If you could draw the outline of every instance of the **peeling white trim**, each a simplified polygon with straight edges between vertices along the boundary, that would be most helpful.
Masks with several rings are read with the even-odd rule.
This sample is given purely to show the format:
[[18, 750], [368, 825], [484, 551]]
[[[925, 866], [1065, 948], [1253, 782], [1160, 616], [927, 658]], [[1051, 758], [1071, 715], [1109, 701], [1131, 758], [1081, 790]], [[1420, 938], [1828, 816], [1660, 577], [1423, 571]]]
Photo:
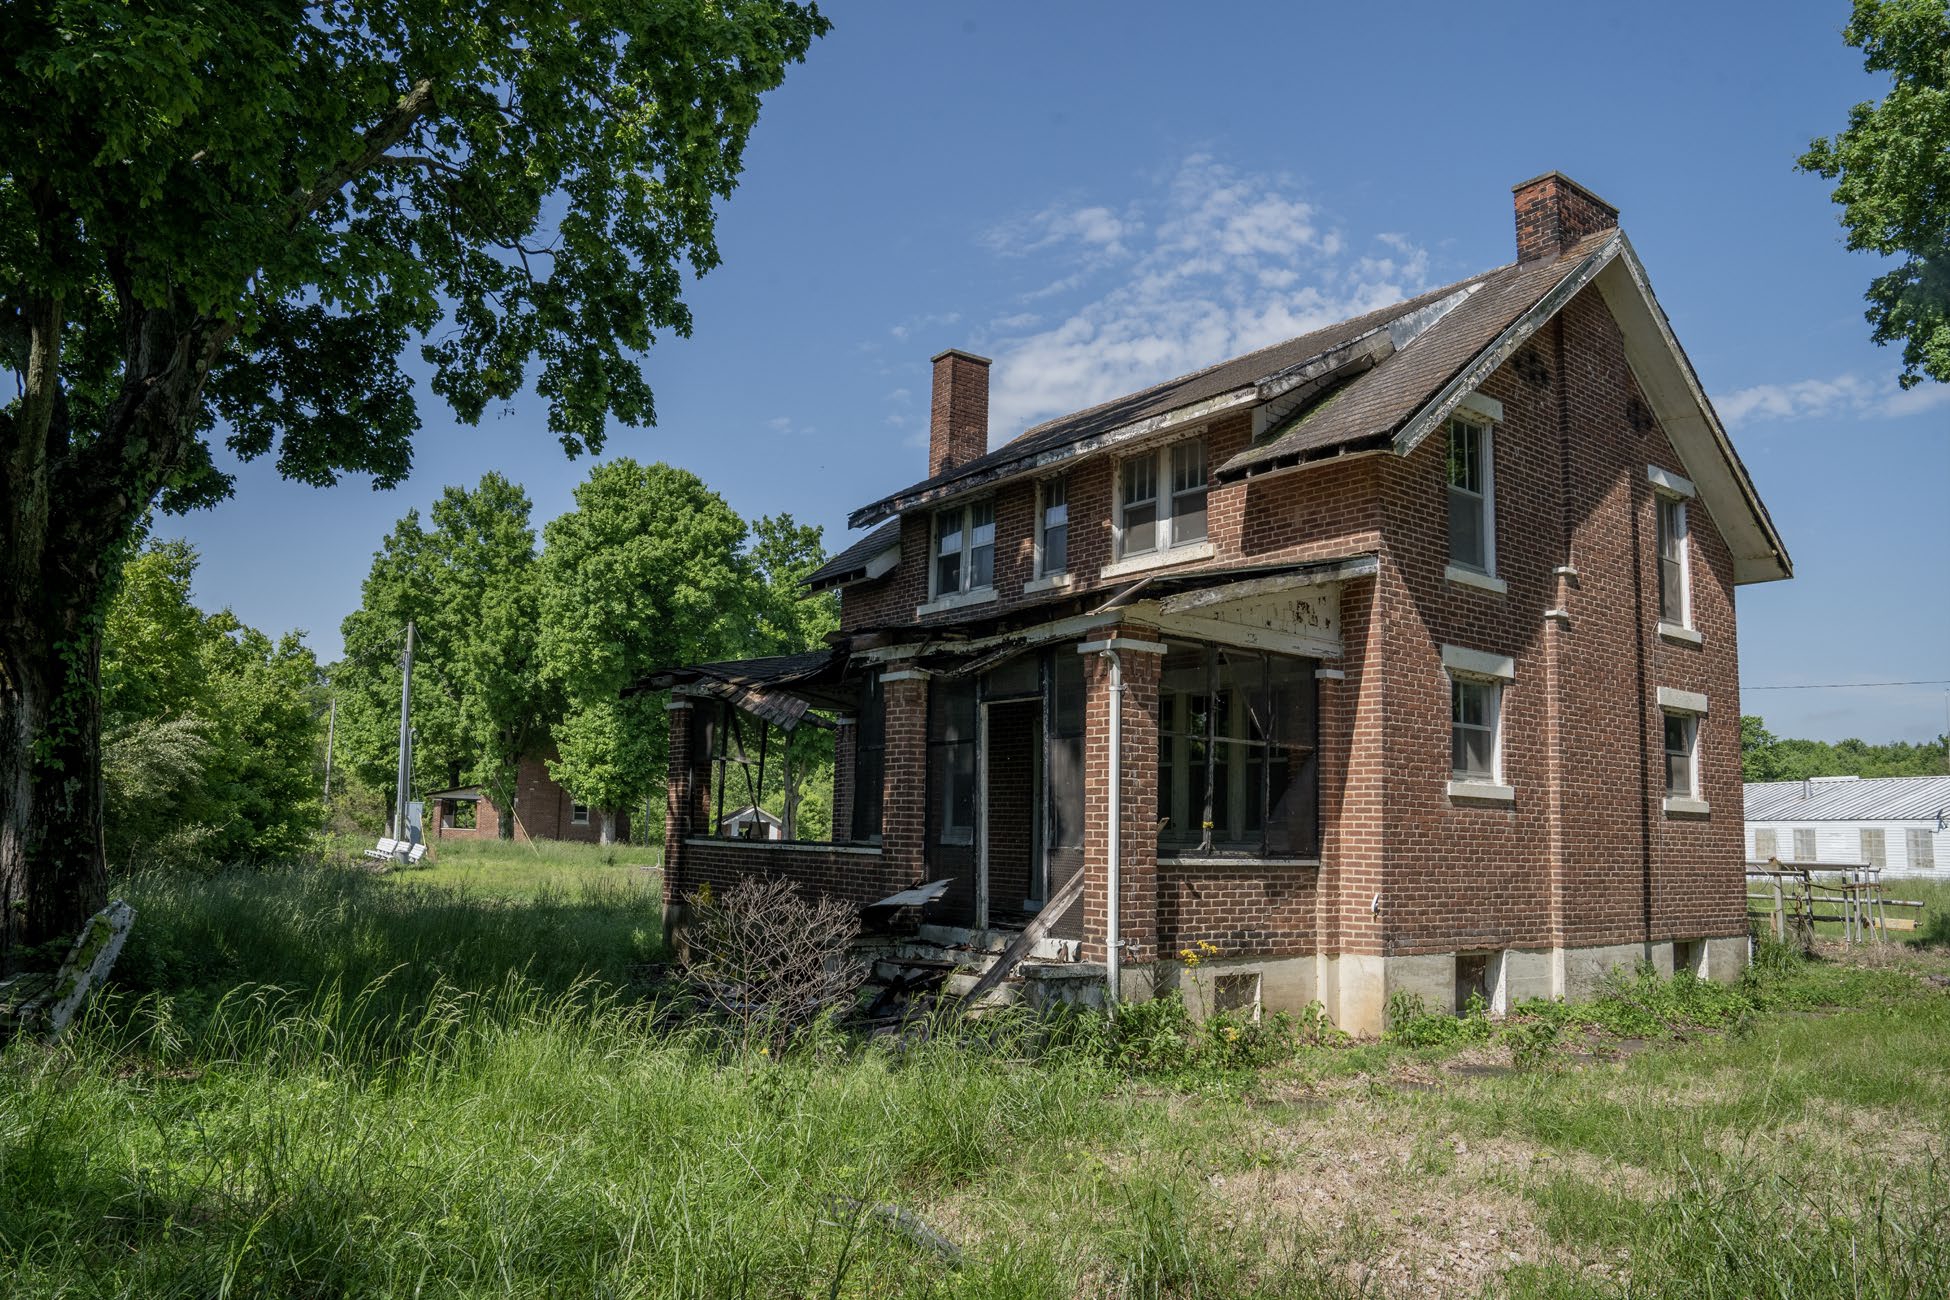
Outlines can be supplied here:
[[1478, 391], [1471, 391], [1463, 396], [1458, 403], [1456, 409], [1477, 415], [1495, 424], [1504, 423], [1504, 408], [1501, 402]]
[[1131, 652], [1163, 655], [1169, 651], [1165, 643], [1114, 635], [1108, 638], [1081, 643], [1077, 648], [1078, 654], [1092, 654], [1106, 651]]
[[1099, 574], [1100, 578], [1111, 579], [1213, 558], [1216, 554], [1216, 545], [1209, 540], [1156, 552], [1148, 552], [1103, 566]]

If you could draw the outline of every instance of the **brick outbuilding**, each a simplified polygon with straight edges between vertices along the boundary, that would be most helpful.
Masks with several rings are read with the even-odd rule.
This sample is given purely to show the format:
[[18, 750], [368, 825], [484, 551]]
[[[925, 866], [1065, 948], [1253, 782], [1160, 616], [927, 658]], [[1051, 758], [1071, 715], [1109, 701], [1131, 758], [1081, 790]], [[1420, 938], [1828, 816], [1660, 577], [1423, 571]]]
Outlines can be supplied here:
[[[1746, 962], [1735, 588], [1792, 575], [1786, 550], [1656, 299], [1613, 207], [1554, 171], [1516, 187], [1517, 261], [1401, 303], [1032, 428], [987, 451], [987, 361], [959, 350], [936, 357], [929, 477], [852, 515], [867, 534], [823, 566], [812, 585], [841, 591], [842, 629], [830, 651], [673, 670], [643, 684], [672, 691], [665, 890], [674, 919], [700, 885], [771, 873], [862, 904], [926, 881], [948, 881], [928, 920], [976, 936], [1034, 926], [1051, 952], [1101, 974], [1124, 999], [1184, 986], [1180, 953], [1210, 945], [1202, 967], [1230, 1003], [1296, 1009], [1317, 1000], [1344, 1028], [1379, 1030], [1391, 996], [1411, 992], [1437, 1008], [1586, 993], [1609, 968], [1643, 962], [1731, 979]], [[754, 734], [812, 724], [835, 729], [834, 842], [740, 843], [712, 834], [726, 766], [751, 753]]]

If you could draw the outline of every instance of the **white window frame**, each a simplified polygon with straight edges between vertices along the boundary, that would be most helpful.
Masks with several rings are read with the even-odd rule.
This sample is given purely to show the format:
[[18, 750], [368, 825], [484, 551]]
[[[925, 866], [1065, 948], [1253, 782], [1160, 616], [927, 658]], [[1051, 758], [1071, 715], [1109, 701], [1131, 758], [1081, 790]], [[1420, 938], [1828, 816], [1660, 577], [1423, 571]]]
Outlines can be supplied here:
[[[1696, 816], [1710, 814], [1710, 805], [1703, 795], [1700, 739], [1704, 721], [1709, 712], [1709, 700], [1704, 694], [1661, 686], [1657, 692], [1657, 703], [1662, 715], [1658, 747], [1662, 758], [1660, 787], [1663, 792], [1663, 810], [1667, 815]], [[1692, 719], [1688, 730], [1690, 795], [1675, 795], [1665, 790], [1665, 718], [1680, 717]]]
[[[1654, 533], [1655, 553], [1655, 607], [1659, 612], [1658, 633], [1666, 640], [1697, 645], [1703, 640], [1694, 623], [1692, 556], [1690, 521], [1690, 504], [1698, 492], [1691, 480], [1657, 466], [1647, 466], [1647, 477], [1653, 488], [1655, 507]], [[1668, 505], [1674, 506], [1680, 575], [1680, 607], [1677, 619], [1669, 617], [1664, 607], [1664, 515]]]
[[1935, 854], [1934, 833], [1926, 827], [1905, 828], [1905, 865], [1911, 870], [1935, 869]]
[[[1068, 480], [1065, 475], [1039, 481], [1037, 485], [1034, 524], [1034, 547], [1035, 577], [1059, 582], [1070, 576], [1072, 551], [1070, 531]], [[1064, 498], [1062, 508], [1065, 512], [1065, 554], [1063, 566], [1056, 568], [1050, 568], [1046, 551], [1046, 537], [1049, 527], [1047, 512], [1052, 508], [1049, 499], [1053, 488], [1062, 490]]]
[[1479, 406], [1471, 406], [1452, 416], [1445, 428], [1444, 459], [1444, 505], [1445, 533], [1451, 495], [1459, 490], [1449, 481], [1450, 443], [1458, 425], [1478, 432], [1482, 487], [1478, 502], [1482, 521], [1484, 565], [1480, 568], [1455, 558], [1453, 536], [1448, 537], [1445, 576], [1450, 581], [1503, 593], [1508, 587], [1497, 575], [1494, 444], [1497, 421]]
[[[1210, 525], [1211, 477], [1210, 450], [1202, 430], [1192, 436], [1164, 443], [1120, 459], [1115, 466], [1113, 524], [1114, 557], [1112, 571], [1128, 564], [1192, 557], [1194, 552], [1211, 555]], [[1198, 444], [1204, 464], [1203, 495], [1206, 530], [1195, 539], [1176, 536], [1176, 497], [1191, 494], [1173, 492], [1173, 460], [1178, 448]], [[1154, 474], [1155, 545], [1140, 551], [1127, 550], [1125, 482], [1126, 466], [1149, 459]]]
[[1791, 836], [1793, 855], [1792, 861], [1799, 863], [1812, 863], [1819, 860], [1819, 847], [1817, 827], [1796, 827], [1791, 829]]
[[585, 826], [590, 824], [590, 806], [584, 803], [572, 801], [570, 821], [572, 825]]
[[[1516, 678], [1513, 658], [1447, 645], [1441, 647], [1441, 659], [1450, 681], [1449, 702], [1451, 724], [1446, 733], [1451, 757], [1447, 793], [1452, 800], [1514, 802], [1515, 788], [1506, 780], [1504, 750], [1504, 713], [1507, 688]], [[1453, 763], [1455, 698], [1457, 685], [1481, 686], [1489, 690], [1491, 778], [1457, 775]]]
[[[985, 599], [993, 594], [999, 540], [995, 535], [997, 515], [994, 498], [984, 497], [933, 511], [929, 518], [928, 568], [930, 597], [932, 602], [956, 602], [962, 598]], [[989, 545], [991, 552], [989, 581], [979, 586], [973, 585], [970, 558], [973, 552], [974, 512], [981, 506], [989, 507], [991, 535]], [[952, 591], [942, 589], [940, 581], [942, 521], [952, 515], [959, 520], [959, 543], [958, 586]]]
[[1683, 754], [1686, 760], [1685, 788], [1676, 792], [1671, 786], [1670, 761], [1675, 752], [1667, 742], [1666, 733], [1667, 727], [1662, 724], [1661, 749], [1666, 762], [1662, 766], [1665, 776], [1665, 795], [1668, 806], [1675, 801], [1698, 801], [1700, 785], [1698, 738], [1698, 715], [1689, 713], [1666, 710], [1661, 712], [1666, 725], [1676, 721], [1683, 725], [1684, 743]]
[[[1886, 868], [1888, 859], [1888, 838], [1886, 828], [1880, 827], [1863, 827], [1858, 829], [1858, 848], [1860, 860], [1868, 866]], [[1871, 851], [1871, 842], [1875, 844], [1875, 851]]]

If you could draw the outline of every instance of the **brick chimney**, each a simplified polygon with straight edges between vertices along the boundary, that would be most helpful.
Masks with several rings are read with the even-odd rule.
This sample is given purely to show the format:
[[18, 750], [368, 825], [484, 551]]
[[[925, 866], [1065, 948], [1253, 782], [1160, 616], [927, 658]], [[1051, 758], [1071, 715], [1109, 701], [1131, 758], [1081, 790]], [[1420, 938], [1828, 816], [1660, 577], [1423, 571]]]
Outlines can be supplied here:
[[1518, 257], [1519, 263], [1558, 256], [1582, 238], [1596, 232], [1618, 228], [1618, 209], [1556, 170], [1513, 186]]
[[933, 369], [929, 469], [930, 477], [984, 455], [987, 451], [990, 359], [952, 348], [933, 357]]

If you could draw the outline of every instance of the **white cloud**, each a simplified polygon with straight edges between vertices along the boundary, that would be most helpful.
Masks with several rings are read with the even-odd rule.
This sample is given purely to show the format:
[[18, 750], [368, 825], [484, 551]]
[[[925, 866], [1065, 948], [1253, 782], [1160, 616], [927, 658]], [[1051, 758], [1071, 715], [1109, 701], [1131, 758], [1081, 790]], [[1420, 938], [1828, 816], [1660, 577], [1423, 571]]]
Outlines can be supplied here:
[[813, 434], [817, 430], [813, 427], [800, 424], [790, 417], [780, 416], [767, 420], [767, 427], [776, 434], [784, 436], [796, 436]]
[[988, 232], [983, 242], [1000, 256], [1038, 254], [1052, 263], [1048, 283], [1020, 297], [1040, 304], [1069, 295], [1086, 299], [1047, 313], [1050, 324], [1020, 311], [991, 321], [982, 345], [996, 357], [991, 403], [993, 431], [1009, 437], [1036, 421], [1085, 407], [1399, 300], [1427, 287], [1428, 253], [1399, 234], [1377, 237], [1374, 249], [1356, 255], [1316, 204], [1302, 197], [1287, 177], [1239, 171], [1204, 154], [1188, 157], [1156, 192], [1117, 211], [1099, 203], [1046, 208], [1033, 217]]
[[1764, 384], [1741, 389], [1713, 398], [1714, 406], [1727, 425], [1816, 419], [1898, 418], [1922, 413], [1950, 403], [1950, 385], [1931, 384], [1904, 391], [1889, 378], [1867, 378], [1854, 372], [1827, 379], [1809, 379], [1779, 384]]
[[905, 340], [915, 332], [941, 326], [957, 324], [961, 319], [961, 313], [957, 311], [927, 314], [913, 317], [890, 328], [889, 332], [896, 340]]

